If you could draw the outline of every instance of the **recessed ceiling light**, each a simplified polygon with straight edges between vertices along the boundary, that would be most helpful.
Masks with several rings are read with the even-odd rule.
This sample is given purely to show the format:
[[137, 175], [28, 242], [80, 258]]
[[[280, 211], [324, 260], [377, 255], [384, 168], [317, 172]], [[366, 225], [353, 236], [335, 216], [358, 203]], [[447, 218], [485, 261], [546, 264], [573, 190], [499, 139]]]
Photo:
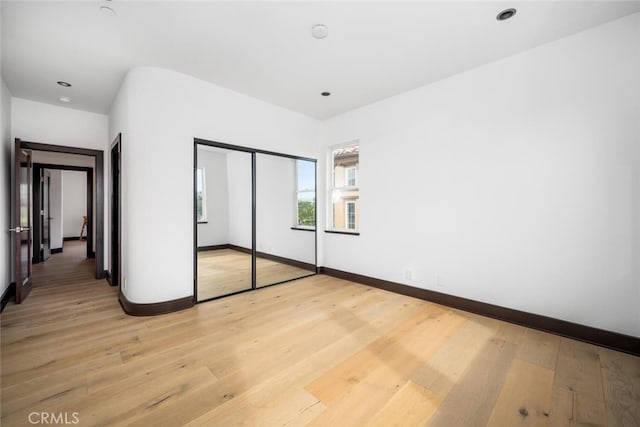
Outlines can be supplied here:
[[60, 102], [69, 103], [71, 102], [71, 98], [66, 96], [62, 96], [58, 97], [58, 99]]
[[329, 96], [332, 94], [329, 92], [325, 92], [327, 91], [321, 93], [321, 95], [325, 97]]
[[322, 39], [328, 36], [328, 27], [325, 25], [321, 24], [317, 24], [313, 26], [312, 25], [311, 32], [313, 37], [317, 39]]
[[512, 8], [510, 8], [502, 11], [497, 15], [496, 19], [500, 21], [503, 21], [508, 19], [512, 17], [516, 14], [516, 9]]
[[70, 83], [63, 81], [57, 81], [57, 84], [64, 87], [71, 87], [72, 85]]
[[115, 10], [110, 7], [106, 6], [100, 6], [100, 11], [107, 15], [112, 16], [116, 15], [116, 14]]

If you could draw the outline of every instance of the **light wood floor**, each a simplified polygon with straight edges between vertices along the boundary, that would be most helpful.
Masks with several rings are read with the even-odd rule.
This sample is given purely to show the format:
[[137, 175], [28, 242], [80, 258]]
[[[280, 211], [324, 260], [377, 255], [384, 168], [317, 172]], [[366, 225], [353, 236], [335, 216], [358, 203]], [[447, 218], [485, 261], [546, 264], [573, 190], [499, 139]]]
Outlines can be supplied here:
[[22, 306], [8, 305], [1, 316], [2, 349], [2, 426], [29, 425], [27, 417], [32, 412], [78, 413], [79, 425], [200, 426], [397, 426], [429, 425], [451, 427], [463, 426], [576, 425], [636, 426], [640, 424], [640, 358], [320, 275], [205, 303], [188, 310], [157, 317], [141, 318], [125, 316], [117, 303], [116, 290], [103, 281], [91, 280], [91, 263], [81, 261], [65, 248], [65, 253], [35, 269], [34, 290]]
[[[208, 251], [198, 252], [198, 266], [197, 299], [200, 301], [245, 290], [251, 289], [252, 272], [251, 255], [246, 253], [230, 249], [220, 249]], [[258, 257], [256, 261], [256, 286], [261, 287], [311, 275], [313, 272], [293, 266]]]

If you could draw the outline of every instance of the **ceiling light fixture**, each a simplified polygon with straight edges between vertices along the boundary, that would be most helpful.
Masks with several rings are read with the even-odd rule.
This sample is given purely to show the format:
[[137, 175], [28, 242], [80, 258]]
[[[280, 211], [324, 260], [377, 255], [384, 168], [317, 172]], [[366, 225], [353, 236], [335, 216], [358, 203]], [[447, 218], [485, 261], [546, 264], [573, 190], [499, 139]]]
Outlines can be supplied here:
[[327, 97], [331, 95], [331, 93], [329, 92], [325, 92], [327, 91], [321, 93], [321, 95], [325, 97]]
[[58, 99], [60, 102], [69, 103], [71, 102], [71, 98], [66, 96], [62, 96], [58, 97]]
[[116, 14], [115, 10], [107, 6], [100, 6], [100, 11], [104, 13], [106, 15], [112, 16], [116, 15]]
[[328, 27], [325, 25], [321, 24], [317, 24], [312, 26], [311, 31], [313, 37], [317, 39], [323, 39], [327, 37], [328, 33]]
[[512, 8], [510, 8], [502, 11], [497, 15], [496, 19], [500, 21], [503, 21], [508, 19], [512, 17], [516, 14], [516, 9]]
[[73, 86], [69, 83], [64, 81], [57, 81], [57, 84], [64, 87], [68, 87], [66, 88]]

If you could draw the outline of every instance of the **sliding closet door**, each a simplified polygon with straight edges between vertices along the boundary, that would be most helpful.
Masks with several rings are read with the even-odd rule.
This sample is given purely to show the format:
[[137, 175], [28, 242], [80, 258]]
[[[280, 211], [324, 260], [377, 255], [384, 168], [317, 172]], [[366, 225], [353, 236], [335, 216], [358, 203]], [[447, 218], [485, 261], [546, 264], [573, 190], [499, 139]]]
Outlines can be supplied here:
[[238, 151], [196, 144], [195, 194], [195, 205], [197, 249], [196, 254], [197, 258], [196, 271], [197, 276], [196, 297], [198, 302], [251, 289], [253, 281], [252, 258], [253, 225], [252, 208], [253, 203], [252, 184], [252, 153]]
[[256, 158], [256, 287], [271, 285], [315, 274], [316, 269], [315, 204], [315, 162], [281, 156], [257, 153]]

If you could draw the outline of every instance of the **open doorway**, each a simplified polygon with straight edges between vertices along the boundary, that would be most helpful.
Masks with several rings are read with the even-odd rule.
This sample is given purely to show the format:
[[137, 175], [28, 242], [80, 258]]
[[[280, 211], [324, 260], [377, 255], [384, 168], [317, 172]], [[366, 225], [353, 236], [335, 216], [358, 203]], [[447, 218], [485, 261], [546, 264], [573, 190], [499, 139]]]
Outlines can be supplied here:
[[[33, 193], [37, 192], [32, 199], [33, 225], [33, 262], [44, 261], [50, 253], [61, 252], [63, 241], [75, 242], [74, 251], [78, 252], [78, 246], [82, 244], [82, 253], [86, 254], [86, 258], [92, 258], [94, 277], [98, 279], [105, 277], [104, 260], [105, 256], [104, 245], [104, 155], [103, 151], [30, 142], [19, 141], [21, 149], [29, 151], [33, 158]], [[56, 187], [54, 176], [59, 172], [68, 176], [62, 175], [62, 182], [67, 181], [70, 197], [67, 202], [69, 208], [73, 205], [80, 206], [75, 214], [69, 212], [68, 218], [63, 218], [59, 209], [55, 214], [51, 204], [56, 204], [52, 196], [51, 189]]]
[[[65, 246], [72, 245], [77, 246], [82, 245], [86, 258], [95, 258], [94, 207], [94, 176], [93, 157], [66, 154], [55, 159], [47, 152], [37, 152], [33, 154], [34, 161], [33, 165], [33, 234], [33, 263], [45, 262], [51, 255], [63, 252]], [[35, 162], [40, 159], [48, 159], [90, 165], [84, 166], [53, 164]]]

